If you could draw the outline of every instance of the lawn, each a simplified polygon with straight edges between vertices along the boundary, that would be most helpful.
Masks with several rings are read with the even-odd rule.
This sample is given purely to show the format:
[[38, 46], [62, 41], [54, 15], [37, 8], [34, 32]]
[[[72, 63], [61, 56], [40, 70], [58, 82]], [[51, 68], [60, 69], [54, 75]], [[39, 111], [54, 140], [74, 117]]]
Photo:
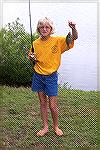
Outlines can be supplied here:
[[99, 140], [98, 131], [100, 131], [98, 118], [100, 117], [99, 112], [97, 116], [97, 111], [99, 107], [98, 98], [100, 96], [100, 92], [94, 91], [89, 91], [71, 90], [60, 88], [59, 89], [58, 101], [59, 111], [59, 126], [63, 131], [65, 136], [59, 137], [56, 136], [52, 129], [52, 121], [50, 111], [48, 107], [49, 119], [49, 133], [43, 137], [37, 137], [36, 135], [37, 131], [41, 129], [42, 125], [40, 113], [39, 108], [39, 101], [36, 93], [32, 93], [31, 88], [19, 87], [20, 88], [4, 86], [0, 89], [1, 93], [0, 110], [1, 118], [0, 127], [1, 125], [0, 131], [1, 135], [0, 136], [0, 150], [56, 150], [99, 150], [99, 145], [100, 141]]

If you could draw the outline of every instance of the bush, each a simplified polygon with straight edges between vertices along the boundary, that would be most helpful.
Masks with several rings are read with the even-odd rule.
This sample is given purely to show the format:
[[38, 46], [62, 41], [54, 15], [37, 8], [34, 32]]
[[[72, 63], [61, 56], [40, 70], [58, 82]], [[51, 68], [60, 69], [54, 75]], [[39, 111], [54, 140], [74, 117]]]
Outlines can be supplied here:
[[[0, 80], [1, 84], [16, 85], [26, 85], [31, 83], [32, 73], [32, 67], [29, 61], [27, 55], [28, 57], [28, 52], [31, 46], [31, 43], [30, 34], [26, 32], [24, 26], [18, 21], [20, 21], [18, 17], [17, 20], [15, 22], [9, 23], [8, 24], [6, 27], [1, 29], [0, 34], [0, 54], [1, 52], [0, 59], [1, 63], [0, 64]], [[38, 36], [39, 35], [35, 34], [33, 36], [33, 40], [35, 40]]]

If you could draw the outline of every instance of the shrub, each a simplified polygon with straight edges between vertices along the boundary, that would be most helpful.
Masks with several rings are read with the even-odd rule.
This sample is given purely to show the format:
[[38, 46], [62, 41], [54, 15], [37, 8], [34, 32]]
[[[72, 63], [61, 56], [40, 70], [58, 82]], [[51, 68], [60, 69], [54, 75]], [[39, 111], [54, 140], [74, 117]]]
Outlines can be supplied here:
[[[1, 29], [0, 34], [0, 62], [1, 60], [0, 67], [0, 80], [1, 84], [16, 85], [26, 85], [30, 83], [31, 82], [32, 72], [32, 67], [29, 61], [27, 55], [28, 57], [28, 52], [31, 46], [31, 43], [30, 34], [26, 32], [24, 27], [22, 23], [21, 25], [19, 18], [17, 18], [15, 22], [9, 23], [5, 27]], [[33, 36], [33, 40], [35, 40], [38, 36], [39, 35], [35, 34]]]

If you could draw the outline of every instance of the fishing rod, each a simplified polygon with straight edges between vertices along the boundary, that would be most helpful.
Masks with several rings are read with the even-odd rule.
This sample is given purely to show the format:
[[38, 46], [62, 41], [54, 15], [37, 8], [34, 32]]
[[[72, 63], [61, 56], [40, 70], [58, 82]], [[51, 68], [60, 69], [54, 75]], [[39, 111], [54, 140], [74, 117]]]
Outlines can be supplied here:
[[31, 40], [32, 49], [32, 53], [34, 53], [33, 42], [32, 31], [31, 18], [31, 11], [30, 4], [30, 0], [29, 1], [29, 14], [30, 24], [30, 28]]

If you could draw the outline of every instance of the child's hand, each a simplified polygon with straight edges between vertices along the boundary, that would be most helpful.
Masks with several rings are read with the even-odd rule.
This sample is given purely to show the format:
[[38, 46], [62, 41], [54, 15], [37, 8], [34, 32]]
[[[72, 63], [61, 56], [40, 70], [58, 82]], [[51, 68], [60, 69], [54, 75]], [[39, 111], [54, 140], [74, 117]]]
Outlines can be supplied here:
[[75, 26], [76, 24], [70, 21], [68, 21], [68, 24], [70, 28], [75, 29]]
[[78, 38], [78, 34], [77, 30], [75, 26], [76, 26], [76, 24], [70, 21], [68, 21], [68, 24], [69, 26], [72, 30], [72, 39], [75, 40]]
[[35, 53], [29, 52], [28, 57], [28, 59], [32, 61], [36, 61]]

